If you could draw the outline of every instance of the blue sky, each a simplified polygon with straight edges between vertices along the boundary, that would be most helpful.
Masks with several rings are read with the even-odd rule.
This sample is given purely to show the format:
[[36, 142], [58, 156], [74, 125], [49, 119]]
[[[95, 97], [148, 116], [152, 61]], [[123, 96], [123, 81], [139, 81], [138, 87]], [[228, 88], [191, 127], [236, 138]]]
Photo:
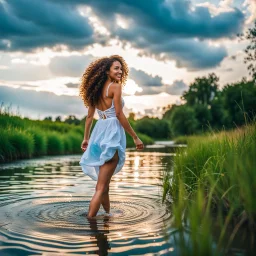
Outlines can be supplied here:
[[202, 76], [214, 71], [220, 78], [220, 86], [237, 81], [248, 74], [246, 67], [243, 61], [244, 55], [243, 51], [248, 42], [239, 42], [236, 34], [247, 30], [251, 26], [256, 17], [256, 0], [193, 1], [177, 0], [107, 0], [46, 0], [42, 1], [24, 0], [0, 0], [0, 101], [12, 105], [14, 110], [18, 105], [21, 115], [33, 118], [42, 118], [49, 115], [55, 116], [60, 115], [65, 116], [73, 114], [80, 118], [88, 112], [78, 95], [78, 87], [81, 75], [88, 64], [96, 58], [113, 54], [119, 54], [123, 56], [129, 65], [130, 71], [129, 79], [124, 89], [125, 107], [126, 114], [133, 111], [141, 115], [146, 114], [161, 115], [161, 107], [178, 102], [181, 94], [186, 90], [195, 77]]

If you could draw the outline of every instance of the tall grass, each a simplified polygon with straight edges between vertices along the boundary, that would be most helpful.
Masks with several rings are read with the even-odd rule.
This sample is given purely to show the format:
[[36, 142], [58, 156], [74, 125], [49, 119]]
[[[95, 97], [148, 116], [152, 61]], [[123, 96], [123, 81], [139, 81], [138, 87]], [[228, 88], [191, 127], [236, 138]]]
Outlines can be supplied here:
[[[154, 144], [154, 140], [148, 136], [144, 134], [138, 133], [137, 132], [138, 137], [142, 140], [145, 145], [149, 145]], [[126, 135], [127, 147], [135, 147], [135, 146], [134, 142], [131, 136], [127, 134]]]
[[[223, 131], [202, 136], [192, 136], [187, 138], [188, 146], [186, 150], [179, 150], [174, 161], [173, 171], [167, 175], [164, 180], [164, 190], [163, 199], [168, 198], [172, 201], [173, 215], [172, 223], [177, 227], [180, 232], [179, 241], [185, 241], [183, 240], [185, 230], [189, 230], [189, 244], [183, 248], [185, 250], [184, 255], [218, 255], [232, 247], [232, 243], [238, 234], [242, 229], [246, 229], [244, 241], [239, 241], [245, 243], [247, 238], [251, 242], [248, 247], [249, 252], [254, 246], [255, 235], [256, 207], [255, 193], [256, 189], [256, 123], [227, 132]], [[213, 239], [214, 230], [218, 230], [218, 235]], [[217, 246], [213, 246], [215, 242]]]
[[[83, 152], [80, 147], [83, 139], [85, 122], [84, 120], [77, 126], [61, 122], [54, 122], [47, 120], [31, 120], [27, 118], [23, 118], [12, 113], [10, 108], [3, 105], [0, 106], [0, 163], [19, 159], [30, 158], [37, 156], [48, 155], [75, 154], [82, 154]], [[153, 144], [154, 141], [149, 137], [143, 134], [139, 134], [140, 139], [141, 138], [145, 145], [149, 144]], [[127, 134], [127, 147], [134, 147], [134, 143], [131, 137]], [[91, 131], [92, 131], [97, 121], [94, 120]]]
[[7, 108], [1, 104], [0, 113], [0, 162], [7, 162], [19, 159], [30, 158], [43, 155], [52, 155], [82, 153], [80, 146], [83, 139], [84, 129], [84, 123], [79, 126], [72, 125], [60, 122], [54, 122], [47, 120], [31, 120], [27, 118], [23, 118], [12, 113], [10, 108]]

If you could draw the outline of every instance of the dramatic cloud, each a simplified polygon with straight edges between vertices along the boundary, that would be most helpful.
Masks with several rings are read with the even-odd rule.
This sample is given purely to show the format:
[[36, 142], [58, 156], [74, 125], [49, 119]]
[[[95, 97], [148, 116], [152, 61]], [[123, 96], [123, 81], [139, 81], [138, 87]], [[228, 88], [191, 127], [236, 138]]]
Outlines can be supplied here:
[[79, 49], [83, 48], [87, 45], [94, 43], [93, 34], [93, 30], [87, 18], [80, 15], [76, 5], [63, 5], [61, 6], [49, 1], [10, 0], [6, 1], [0, 1], [0, 49], [4, 50], [13, 51], [19, 50], [26, 51], [31, 51], [36, 48], [41, 47], [52, 47], [61, 44], [69, 46], [70, 48]]
[[81, 118], [85, 116], [87, 112], [87, 110], [83, 104], [82, 100], [76, 96], [58, 96], [53, 93], [47, 92], [37, 92], [33, 90], [26, 90], [19, 88], [17, 89], [4, 86], [0, 86], [0, 102], [5, 104], [3, 105], [12, 104], [12, 111], [15, 111], [19, 106], [20, 113], [23, 115], [28, 113], [36, 119], [40, 114], [40, 118], [51, 115], [54, 116], [62, 115], [65, 116], [71, 114], [78, 116]]
[[143, 91], [139, 92], [136, 92], [135, 96], [136, 95], [147, 95], [158, 94], [162, 92], [169, 93], [167, 94], [174, 95], [182, 95], [183, 92], [188, 89], [188, 85], [182, 80], [175, 80], [172, 85], [163, 84], [160, 86], [139, 86], [141, 87]]
[[[15, 0], [9, 0], [0, 2], [0, 49], [11, 51], [19, 50], [26, 51], [31, 51], [37, 47], [65, 45], [71, 49], [80, 49], [95, 43], [106, 45], [109, 40], [115, 38], [124, 43], [128, 43], [133, 47], [140, 50], [139, 54], [152, 57], [159, 60], [176, 60], [177, 67], [185, 67], [191, 70], [196, 70], [214, 67], [218, 66], [227, 55], [224, 45], [214, 46], [211, 42], [220, 38], [233, 38], [242, 29], [245, 18], [241, 10], [234, 8], [225, 9], [213, 16], [209, 6], [197, 6], [186, 0], [150, 0], [145, 4], [144, 0], [133, 1], [127, 0], [96, 0], [47, 0], [43, 1]], [[100, 37], [91, 23], [89, 14], [81, 15], [81, 8], [90, 7], [92, 11], [90, 15], [95, 15], [108, 32]]]
[[135, 68], [131, 68], [130, 70], [129, 77], [135, 81], [139, 86], [163, 86], [162, 79], [160, 76], [154, 76], [154, 77], [149, 75], [143, 71], [134, 69]]
[[[145, 4], [145, 1], [122, 1], [116, 0], [104, 1], [100, 1], [87, 0], [86, 5], [91, 7], [96, 15], [104, 24], [111, 33], [122, 41], [131, 43], [132, 46], [141, 50], [140, 54], [164, 60], [167, 59], [176, 59], [178, 67], [186, 67], [191, 70], [208, 68], [218, 66], [223, 59], [227, 56], [226, 49], [222, 46], [216, 47], [203, 40], [233, 37], [241, 31], [244, 20], [244, 16], [242, 12], [235, 8], [231, 11], [222, 12], [213, 17], [208, 8], [201, 6], [193, 7], [190, 1], [180, 0], [167, 1], [159, 0], [153, 0]], [[118, 18], [123, 20], [128, 25], [124, 26], [118, 26]], [[75, 0], [76, 3], [83, 3], [79, 0]], [[69, 0], [63, 1], [70, 4]], [[200, 39], [195, 42], [195, 38]]]
[[172, 85], [167, 86], [166, 91], [168, 93], [172, 95], [183, 95], [181, 94], [189, 88], [188, 85], [181, 80], [177, 80], [175, 81], [174, 81]]

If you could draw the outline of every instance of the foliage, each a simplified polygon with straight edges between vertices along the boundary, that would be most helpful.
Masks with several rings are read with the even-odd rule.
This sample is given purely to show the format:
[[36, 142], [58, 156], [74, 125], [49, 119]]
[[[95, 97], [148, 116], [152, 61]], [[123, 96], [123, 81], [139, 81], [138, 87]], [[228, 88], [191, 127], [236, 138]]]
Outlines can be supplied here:
[[[239, 236], [239, 240], [245, 243], [254, 236], [254, 232], [256, 225], [256, 204], [254, 196], [256, 187], [256, 175], [255, 171], [256, 161], [256, 123], [249, 125], [228, 132], [224, 131], [217, 133], [209, 133], [205, 135], [191, 136], [187, 137], [188, 149], [178, 151], [174, 163], [173, 171], [165, 176], [163, 198], [171, 198], [173, 211], [173, 224], [177, 226], [180, 231], [179, 241], [183, 242], [183, 249], [187, 252], [183, 255], [211, 255], [228, 249], [236, 237], [241, 227], [245, 228], [247, 233], [245, 237]], [[219, 231], [215, 238], [217, 242], [215, 249], [212, 246], [214, 242], [213, 237], [213, 230], [217, 226]], [[188, 229], [191, 244], [188, 245], [182, 238]], [[253, 246], [254, 239], [251, 239], [249, 246]], [[173, 182], [166, 186], [170, 179]]]
[[[144, 134], [138, 133], [137, 132], [138, 137], [143, 141], [144, 145], [150, 145], [154, 144], [154, 140], [150, 137]], [[134, 142], [132, 138], [129, 134], [126, 133], [126, 134], [127, 147], [131, 148], [130, 147], [134, 148], [135, 146]]]
[[171, 137], [169, 124], [166, 120], [157, 118], [153, 118], [145, 117], [136, 121], [135, 129], [139, 132], [144, 134], [155, 139], [160, 139], [162, 138], [167, 139]]
[[199, 77], [195, 79], [195, 83], [194, 81], [190, 86], [188, 91], [183, 93], [182, 98], [186, 101], [189, 106], [200, 105], [202, 105], [209, 106], [212, 100], [213, 100], [217, 93], [218, 88], [218, 84], [219, 78], [213, 73], [212, 73], [207, 76], [209, 77]]
[[[163, 115], [163, 119], [168, 121], [170, 124], [171, 130], [174, 136], [196, 134], [209, 131], [210, 129], [221, 130], [225, 127], [225, 129], [229, 129], [249, 123], [253, 121], [256, 113], [256, 84], [252, 81], [248, 81], [244, 78], [240, 81], [230, 84], [225, 85], [221, 91], [216, 83], [218, 79], [215, 75], [211, 74], [207, 79], [205, 77], [201, 78], [197, 78], [195, 82], [191, 85], [192, 87], [189, 91], [184, 93], [183, 97], [188, 101], [182, 106], [173, 105], [171, 109], [167, 110]], [[210, 85], [212, 82], [214, 86]], [[207, 86], [207, 80], [209, 84]]]
[[[29, 158], [36, 156], [49, 155], [72, 154], [77, 153], [82, 154], [80, 146], [83, 139], [86, 116], [80, 120], [78, 126], [77, 119], [71, 116], [63, 122], [61, 122], [61, 118], [56, 118], [55, 122], [51, 121], [53, 118], [47, 118], [44, 120], [31, 120], [27, 118], [22, 118], [13, 114], [9, 108], [6, 108], [2, 103], [0, 110], [0, 162], [6, 162], [18, 159]], [[144, 145], [153, 144], [154, 140], [148, 136], [142, 133], [137, 133], [140, 139], [143, 141]], [[131, 137], [127, 134], [127, 147], [134, 147], [134, 143]], [[136, 121], [130, 116], [131, 120], [129, 120], [132, 127], [136, 130]], [[91, 133], [97, 121], [94, 119], [92, 124]]]
[[256, 114], [256, 85], [251, 81], [247, 81], [243, 78], [242, 81], [237, 83], [234, 83], [230, 85], [226, 85], [223, 89], [223, 103], [224, 107], [227, 111], [230, 118], [232, 122], [239, 126], [243, 125], [246, 122], [251, 122]]
[[184, 105], [177, 107], [173, 110], [170, 121], [171, 125], [172, 133], [173, 131], [174, 136], [183, 135], [187, 135], [195, 133], [197, 129], [198, 125], [198, 123], [194, 109], [188, 106]]
[[256, 78], [256, 67], [255, 63], [256, 59], [256, 19], [254, 22], [254, 27], [248, 29], [248, 31], [246, 31], [246, 34], [241, 34], [239, 35], [240, 39], [245, 40], [249, 40], [250, 42], [250, 43], [246, 48], [245, 50], [246, 56], [244, 59], [244, 62], [249, 64], [247, 67], [249, 71], [249, 73], [253, 78], [255, 82]]

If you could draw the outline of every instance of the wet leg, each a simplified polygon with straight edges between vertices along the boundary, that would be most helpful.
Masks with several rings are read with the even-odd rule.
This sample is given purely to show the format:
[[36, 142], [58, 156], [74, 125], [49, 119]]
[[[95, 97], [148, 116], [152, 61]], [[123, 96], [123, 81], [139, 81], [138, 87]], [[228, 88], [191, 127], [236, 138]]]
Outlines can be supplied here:
[[110, 181], [118, 162], [118, 154], [117, 150], [112, 159], [107, 162], [100, 167], [100, 169], [97, 183], [96, 187], [96, 191], [90, 203], [89, 210], [87, 217], [92, 217], [96, 216], [102, 202], [103, 196], [104, 194], [108, 189]]
[[102, 201], [102, 205], [106, 213], [109, 213], [110, 209], [110, 205], [109, 194], [109, 185], [106, 191], [103, 195]]

